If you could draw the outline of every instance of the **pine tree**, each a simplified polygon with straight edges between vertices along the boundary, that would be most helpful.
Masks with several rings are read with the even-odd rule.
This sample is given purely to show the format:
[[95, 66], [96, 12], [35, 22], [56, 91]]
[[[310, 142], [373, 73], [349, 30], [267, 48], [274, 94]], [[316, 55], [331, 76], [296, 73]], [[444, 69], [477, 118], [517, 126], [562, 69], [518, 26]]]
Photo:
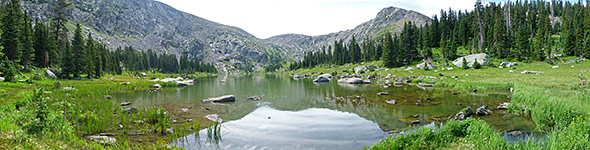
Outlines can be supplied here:
[[101, 67], [96, 65], [97, 61], [96, 59], [98, 58], [95, 51], [95, 43], [92, 37], [91, 33], [88, 33], [87, 39], [84, 50], [86, 51], [84, 56], [83, 56], [85, 60], [84, 61], [85, 63], [83, 69], [84, 67], [84, 71], [89, 79], [94, 78], [95, 76], [99, 76], [95, 73], [97, 72], [96, 69]]
[[34, 38], [33, 47], [35, 50], [34, 58], [34, 62], [35, 66], [40, 67], [48, 67], [45, 61], [47, 60], [46, 56], [48, 55], [50, 48], [50, 39], [49, 34], [47, 28], [44, 23], [36, 21], [35, 25]]
[[78, 23], [75, 30], [73, 40], [70, 42], [72, 43], [71, 50], [73, 54], [74, 62], [74, 73], [73, 71], [74, 78], [80, 77], [80, 74], [84, 72], [85, 73], [86, 73], [85, 69], [87, 62], [86, 56], [87, 58], [86, 48], [84, 43], [84, 39], [82, 33], [80, 24]]
[[68, 21], [67, 16], [68, 16], [67, 12], [67, 8], [73, 4], [66, 1], [68, 0], [57, 0], [54, 2], [56, 2], [53, 9], [54, 16], [52, 20], [53, 21], [51, 25], [53, 30], [52, 41], [54, 48], [55, 52], [49, 52], [50, 59], [57, 60], [61, 57], [59, 56], [64, 57], [69, 54], [65, 54], [65, 51], [67, 51], [67, 45], [69, 44], [68, 39], [68, 30], [65, 25]]
[[21, 65], [23, 65], [25, 69], [26, 70], [32, 62], [34, 57], [34, 53], [35, 51], [33, 45], [33, 32], [31, 19], [29, 17], [25, 11], [25, 14], [23, 18], [23, 23], [21, 35], [22, 50], [21, 61]]
[[1, 51], [4, 53], [8, 60], [15, 61], [20, 61], [21, 54], [22, 50], [22, 44], [20, 38], [22, 22], [22, 13], [20, 7], [20, 0], [3, 0], [4, 5], [1, 11], [3, 13], [1, 26], [2, 25], [3, 36], [0, 42], [0, 44], [4, 46], [4, 49]]
[[394, 57], [393, 53], [394, 45], [392, 40], [391, 33], [387, 32], [386, 32], [384, 41], [383, 42], [383, 53], [382, 57], [384, 66], [389, 68], [393, 68], [394, 66]]

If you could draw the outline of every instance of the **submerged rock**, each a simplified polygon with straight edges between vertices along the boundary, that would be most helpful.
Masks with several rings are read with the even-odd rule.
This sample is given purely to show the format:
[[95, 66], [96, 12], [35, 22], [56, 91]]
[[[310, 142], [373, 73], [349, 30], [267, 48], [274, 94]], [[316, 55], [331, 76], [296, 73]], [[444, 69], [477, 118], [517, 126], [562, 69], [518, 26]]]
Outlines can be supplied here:
[[138, 110], [138, 108], [136, 107], [131, 107], [124, 110], [126, 111], [126, 112], [130, 114], [131, 113], [139, 111]]
[[201, 101], [206, 102], [234, 102], [235, 100], [235, 96], [233, 95], [224, 95], [226, 96], [222, 96], [213, 98], [204, 99]]
[[98, 143], [108, 145], [115, 144], [117, 140], [115, 139], [117, 138], [114, 138], [106, 136], [86, 136], [87, 139], [98, 142]]
[[503, 109], [508, 109], [508, 105], [509, 107], [510, 103], [505, 103], [507, 102], [501, 104], [495, 108], [496, 110]]
[[412, 125], [416, 124], [420, 124], [420, 121], [418, 120], [411, 120], [413, 121], [408, 121], [407, 123]]
[[521, 131], [511, 131], [513, 132], [509, 132], [508, 134], [515, 137], [522, 136], [523, 134], [523, 132]]
[[338, 83], [351, 84], [369, 84], [372, 83], [368, 80], [364, 81], [366, 80], [362, 80], [361, 78], [352, 77], [354, 78], [347, 78], [338, 80]]
[[219, 117], [219, 115], [217, 114], [208, 114], [210, 115], [206, 115], [205, 118], [214, 122], [218, 122], [220, 123], [224, 121]]
[[389, 104], [397, 104], [396, 100], [386, 100], [385, 102]]
[[133, 104], [130, 102], [121, 102], [120, 105], [123, 106], [127, 106]]
[[262, 99], [258, 96], [250, 96], [252, 97], [247, 97], [247, 100], [252, 100], [257, 101]]

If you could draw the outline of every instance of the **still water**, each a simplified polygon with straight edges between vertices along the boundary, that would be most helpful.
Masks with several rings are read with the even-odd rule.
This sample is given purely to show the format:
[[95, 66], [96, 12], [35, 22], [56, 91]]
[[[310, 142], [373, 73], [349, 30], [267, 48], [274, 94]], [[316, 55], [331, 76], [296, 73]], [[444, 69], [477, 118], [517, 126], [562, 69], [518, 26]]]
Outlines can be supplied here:
[[[208, 136], [206, 129], [179, 139], [171, 144], [189, 149], [361, 149], [372, 144], [389, 135], [388, 132], [401, 132], [409, 130], [418, 126], [437, 124], [461, 110], [469, 106], [476, 108], [482, 105], [487, 105], [491, 109], [504, 102], [509, 102], [507, 91], [490, 91], [486, 93], [476, 93], [465, 91], [457, 95], [443, 88], [430, 88], [424, 89], [409, 85], [401, 87], [384, 87], [378, 84], [366, 85], [355, 85], [339, 84], [335, 82], [323, 83], [314, 83], [309, 79], [295, 80], [287, 76], [273, 75], [249, 75], [251, 76], [207, 78], [197, 80], [194, 85], [181, 88], [153, 93], [128, 93], [116, 95], [118, 101], [130, 101], [135, 106], [140, 107], [144, 106], [148, 107], [157, 106], [164, 107], [181, 120], [188, 119], [193, 119], [197, 121], [206, 121], [202, 116], [209, 114], [218, 114], [224, 121], [221, 125], [220, 139], [212, 140]], [[500, 130], [514, 130], [529, 131], [534, 128], [534, 123], [525, 117], [507, 114], [501, 109], [488, 116], [480, 118]], [[217, 97], [223, 95], [235, 95], [237, 102], [227, 103], [205, 103], [200, 100], [211, 97]], [[200, 107], [206, 108], [210, 110], [195, 108], [188, 112], [180, 111], [183, 107]], [[258, 96], [263, 99], [259, 101], [245, 100], [250, 96]], [[397, 105], [387, 104], [384, 100], [397, 100]], [[420, 120], [420, 124], [411, 126], [406, 122]], [[388, 92], [389, 95], [376, 95], [380, 92]]]

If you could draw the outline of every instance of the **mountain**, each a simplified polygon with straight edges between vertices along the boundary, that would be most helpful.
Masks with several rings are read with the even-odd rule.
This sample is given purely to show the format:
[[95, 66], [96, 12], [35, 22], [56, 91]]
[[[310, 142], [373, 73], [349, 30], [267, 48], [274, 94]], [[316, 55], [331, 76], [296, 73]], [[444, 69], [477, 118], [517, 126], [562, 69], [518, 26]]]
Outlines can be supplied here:
[[371, 38], [379, 38], [387, 31], [394, 33], [400, 32], [405, 22], [411, 21], [419, 26], [423, 25], [431, 20], [429, 17], [414, 11], [395, 7], [388, 7], [380, 11], [374, 19], [363, 23], [355, 28], [325, 35], [315, 36], [309, 36], [293, 34], [281, 35], [276, 36], [263, 40], [273, 48], [285, 51], [289, 51], [292, 57], [298, 60], [302, 59], [305, 52], [310, 51], [317, 51], [322, 46], [332, 45], [335, 40], [343, 40], [347, 43], [355, 36], [357, 43], [368, 37]]
[[[228, 68], [242, 65], [252, 67], [266, 63], [272, 57], [278, 56], [286, 58], [302, 59], [303, 53], [309, 51], [317, 51], [321, 46], [330, 44], [337, 40], [343, 39], [348, 42], [354, 34], [359, 41], [366, 37], [374, 37], [387, 30], [395, 32], [400, 31], [405, 21], [412, 21], [420, 25], [430, 21], [428, 17], [416, 12], [393, 7], [385, 8], [373, 19], [360, 25], [353, 29], [319, 36], [311, 36], [292, 34], [275, 36], [268, 39], [260, 39], [239, 28], [217, 23], [177, 10], [161, 2], [150, 0], [74, 0], [68, 10], [70, 22], [67, 27], [72, 31], [75, 23], [82, 24], [86, 33], [91, 32], [95, 38], [112, 50], [122, 47], [131, 46], [139, 50], [149, 50], [177, 54], [187, 54], [191, 57], [214, 63], [219, 67]], [[23, 9], [27, 11], [31, 17], [40, 21], [47, 21], [51, 18], [54, 0], [23, 0]]]

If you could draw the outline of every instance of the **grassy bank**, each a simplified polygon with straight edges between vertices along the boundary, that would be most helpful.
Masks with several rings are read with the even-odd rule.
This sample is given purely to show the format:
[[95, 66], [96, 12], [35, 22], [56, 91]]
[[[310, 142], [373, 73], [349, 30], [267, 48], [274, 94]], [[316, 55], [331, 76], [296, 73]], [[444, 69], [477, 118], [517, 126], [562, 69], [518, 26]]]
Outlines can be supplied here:
[[[196, 129], [207, 127], [209, 122], [196, 121], [182, 124], [172, 124], [170, 117], [165, 109], [156, 107], [140, 108], [135, 111], [128, 111], [108, 97], [113, 93], [120, 92], [143, 92], [152, 88], [155, 83], [148, 80], [153, 77], [176, 77], [182, 75], [158, 74], [149, 74], [144, 77], [137, 77], [129, 75], [107, 76], [101, 79], [85, 80], [71, 80], [51, 79], [36, 75], [37, 73], [42, 74], [41, 70], [33, 73], [21, 75], [20, 78], [31, 77], [26, 82], [0, 82], [0, 130], [0, 149], [131, 149], [154, 149], [169, 148], [167, 144], [178, 137], [192, 133]], [[101, 133], [111, 133], [118, 141], [114, 144], [105, 145], [85, 139], [85, 136], [97, 135]], [[175, 88], [177, 84], [171, 83], [156, 82], [164, 87]], [[132, 140], [132, 137], [151, 137], [142, 141]], [[191, 78], [199, 78], [209, 76], [208, 74], [197, 74]], [[174, 128], [174, 133], [165, 132], [170, 128]], [[120, 84], [127, 81], [131, 84]], [[63, 87], [72, 87], [72, 90]]]
[[[465, 92], [475, 89], [479, 91], [493, 89], [507, 90], [511, 88], [515, 88], [510, 100], [512, 113], [521, 114], [523, 106], [525, 115], [530, 116], [538, 126], [535, 130], [546, 134], [547, 138], [539, 142], [529, 141], [522, 141], [511, 144], [502, 137], [499, 131], [479, 120], [469, 120], [461, 122], [450, 121], [441, 129], [421, 129], [415, 132], [405, 135], [389, 137], [367, 149], [436, 149], [441, 148], [460, 149], [590, 149], [589, 141], [590, 133], [590, 94], [588, 87], [582, 87], [580, 75], [585, 76], [590, 76], [590, 61], [567, 65], [556, 65], [560, 68], [552, 68], [553, 65], [539, 62], [527, 63], [519, 62], [519, 66], [511, 68], [493, 68], [485, 67], [479, 70], [469, 69], [465, 70], [457, 67], [450, 71], [441, 69], [425, 70], [415, 69], [407, 72], [404, 68], [370, 71], [361, 75], [366, 76], [371, 75], [383, 78], [389, 75], [393, 77], [430, 76], [435, 78], [427, 78], [411, 81], [415, 83], [434, 83], [437, 88], [449, 88], [456, 91]], [[362, 64], [350, 64], [334, 67], [326, 65], [313, 68], [282, 72], [292, 74], [323, 73], [331, 73], [335, 72], [340, 75], [354, 74], [351, 70], [358, 66], [365, 65], [374, 65], [382, 68], [381, 61]], [[524, 70], [533, 71], [540, 71], [545, 72], [540, 74], [520, 74]], [[496, 59], [496, 63], [501, 61]]]

